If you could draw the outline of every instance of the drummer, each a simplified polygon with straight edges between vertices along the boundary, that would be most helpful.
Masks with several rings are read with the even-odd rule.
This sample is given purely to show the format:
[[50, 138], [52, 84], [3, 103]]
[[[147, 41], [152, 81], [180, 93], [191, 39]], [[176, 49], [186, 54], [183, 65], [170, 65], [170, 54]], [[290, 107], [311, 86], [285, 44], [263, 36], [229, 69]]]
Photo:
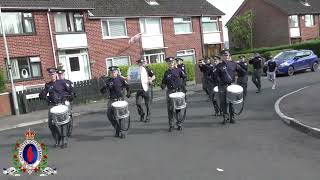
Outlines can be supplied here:
[[[223, 115], [223, 123], [224, 125], [228, 118], [228, 106], [226, 97], [227, 93], [226, 94], [227, 88], [228, 86], [235, 82], [235, 77], [237, 72], [240, 73], [244, 73], [245, 70], [238, 64], [236, 62], [232, 61], [231, 56], [229, 51], [226, 50], [222, 52], [222, 62], [217, 65], [217, 71], [216, 69], [217, 74], [218, 86], [220, 105], [220, 107], [222, 111]], [[230, 102], [229, 107], [229, 113], [231, 113], [231, 116], [230, 123], [235, 123], [233, 113], [232, 109], [231, 111], [232, 104]]]
[[[174, 113], [173, 104], [169, 98], [169, 94], [177, 92], [182, 92], [183, 90], [183, 79], [187, 78], [186, 74], [180, 69], [175, 67], [174, 61], [174, 57], [169, 57], [165, 59], [168, 65], [168, 69], [164, 74], [161, 85], [161, 88], [164, 89], [167, 87], [167, 94], [166, 92], [167, 100], [167, 105], [169, 124], [169, 132], [171, 132], [174, 128], [173, 121], [173, 117]], [[176, 122], [177, 128], [180, 132], [182, 129], [182, 123], [183, 121], [179, 122]]]
[[[155, 79], [156, 78], [152, 70], [145, 66], [146, 62], [143, 57], [137, 61], [138, 65], [145, 68], [147, 72], [148, 75], [149, 85], [148, 91], [141, 90], [137, 91], [136, 96], [136, 104], [138, 112], [140, 116], [140, 121], [149, 122], [150, 122], [150, 93], [152, 93], [152, 90], [153, 82]], [[142, 102], [143, 98], [145, 103], [147, 113], [146, 115], [146, 119], [144, 120], [145, 113], [142, 107]]]
[[130, 95], [129, 86], [126, 82], [122, 77], [118, 75], [118, 68], [114, 66], [110, 66], [112, 67], [109, 67], [109, 71], [111, 71], [111, 78], [108, 78], [104, 85], [100, 90], [101, 93], [104, 94], [108, 91], [109, 99], [107, 107], [107, 114], [108, 118], [112, 125], [115, 129], [116, 130], [115, 137], [119, 137], [122, 132], [120, 124], [115, 118], [114, 115], [114, 111], [111, 105], [114, 102], [120, 100], [124, 100], [124, 94], [122, 93], [125, 88], [127, 91], [127, 96], [129, 99]]

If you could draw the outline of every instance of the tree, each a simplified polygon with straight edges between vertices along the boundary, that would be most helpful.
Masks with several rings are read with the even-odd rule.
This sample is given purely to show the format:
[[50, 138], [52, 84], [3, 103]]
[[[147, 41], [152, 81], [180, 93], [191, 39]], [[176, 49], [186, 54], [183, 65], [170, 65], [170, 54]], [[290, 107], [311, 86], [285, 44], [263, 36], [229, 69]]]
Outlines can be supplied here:
[[238, 16], [237, 16], [229, 23], [228, 28], [230, 32], [230, 37], [233, 41], [234, 45], [235, 46], [241, 49], [252, 49], [253, 47], [253, 27], [254, 15], [252, 11], [248, 11], [243, 14], [244, 15]]

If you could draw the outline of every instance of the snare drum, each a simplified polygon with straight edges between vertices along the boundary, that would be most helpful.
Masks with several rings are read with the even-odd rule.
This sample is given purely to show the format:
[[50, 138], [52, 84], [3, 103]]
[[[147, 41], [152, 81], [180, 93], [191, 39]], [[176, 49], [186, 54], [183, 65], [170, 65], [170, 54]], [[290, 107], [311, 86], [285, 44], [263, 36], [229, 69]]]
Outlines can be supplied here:
[[125, 101], [117, 101], [111, 104], [112, 108], [113, 106], [114, 111], [114, 115], [116, 119], [121, 119], [129, 117], [128, 103]]
[[173, 103], [174, 109], [178, 110], [181, 109], [186, 108], [185, 93], [181, 92], [175, 92], [177, 93], [173, 93], [169, 94], [169, 96]]
[[147, 71], [144, 67], [140, 66], [141, 67], [130, 67], [128, 70], [128, 83], [130, 87], [130, 90], [133, 92], [141, 91], [141, 90], [146, 92], [147, 90], [148, 92], [149, 84], [148, 75]]
[[59, 125], [61, 125], [66, 124], [70, 122], [70, 111], [68, 106], [66, 105], [58, 105], [56, 106], [55, 106], [50, 109], [50, 113], [52, 114], [53, 123]]
[[235, 104], [239, 104], [243, 102], [243, 88], [241, 86], [234, 84], [227, 87], [227, 101], [230, 103]]

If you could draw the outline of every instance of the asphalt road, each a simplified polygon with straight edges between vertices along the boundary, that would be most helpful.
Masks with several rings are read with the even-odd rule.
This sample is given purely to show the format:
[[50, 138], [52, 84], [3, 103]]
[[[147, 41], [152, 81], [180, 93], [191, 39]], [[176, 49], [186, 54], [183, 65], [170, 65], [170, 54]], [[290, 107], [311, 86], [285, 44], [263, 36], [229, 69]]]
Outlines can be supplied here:
[[[188, 112], [184, 131], [168, 133], [167, 114], [165, 102], [160, 101], [152, 105], [152, 122], [148, 124], [134, 121], [126, 140], [114, 138], [112, 130], [104, 112], [77, 117], [75, 121], [74, 135], [67, 149], [49, 149], [49, 166], [58, 167], [58, 175], [46, 179], [86, 180], [90, 179], [101, 180], [107, 179], [114, 180], [302, 180], [318, 180], [320, 176], [320, 143], [319, 139], [314, 138], [292, 128], [283, 123], [274, 110], [274, 103], [280, 96], [305, 86], [320, 83], [320, 72], [313, 73], [309, 72], [289, 77], [279, 77], [277, 90], [271, 90], [271, 85], [263, 79], [263, 90], [261, 94], [256, 94], [250, 81], [247, 101], [244, 113], [237, 117], [236, 124], [221, 125], [222, 118], [212, 116], [213, 112], [212, 105], [206, 101], [207, 97], [200, 91], [188, 97]], [[0, 132], [1, 153], [0, 168], [11, 166], [10, 159], [10, 146], [18, 139], [22, 138], [27, 127]], [[30, 127], [49, 145], [53, 144], [47, 125], [43, 124]], [[135, 107], [129, 107], [133, 119], [138, 119]], [[43, 179], [43, 177], [33, 177], [25, 176], [18, 179]], [[0, 180], [17, 179], [0, 175]], [[223, 172], [217, 171], [217, 168], [224, 170]]]

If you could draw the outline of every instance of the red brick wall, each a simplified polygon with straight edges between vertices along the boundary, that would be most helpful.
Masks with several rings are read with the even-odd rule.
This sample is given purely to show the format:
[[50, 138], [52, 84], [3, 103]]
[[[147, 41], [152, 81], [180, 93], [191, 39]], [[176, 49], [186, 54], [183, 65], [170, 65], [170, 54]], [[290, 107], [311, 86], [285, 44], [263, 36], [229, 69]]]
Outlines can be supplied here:
[[301, 39], [302, 41], [314, 39], [318, 37], [319, 37], [319, 17], [318, 15], [314, 15], [314, 26], [310, 27], [306, 27], [305, 24], [305, 22], [304, 15], [300, 16], [299, 17], [299, 21], [301, 35]]
[[172, 56], [175, 57], [177, 51], [182, 50], [194, 49], [195, 50], [195, 54], [196, 60], [201, 59], [202, 57], [202, 46], [200, 28], [200, 18], [198, 17], [193, 17], [192, 20], [192, 24], [193, 32], [190, 34], [185, 34], [175, 35], [174, 30], [174, 25], [172, 16], [167, 18], [162, 18], [162, 25], [164, 41], [165, 47], [169, 47], [166, 50], [166, 56], [168, 57]]
[[[121, 56], [130, 56], [132, 63], [133, 63], [141, 57], [141, 47], [140, 42], [133, 44], [128, 44], [129, 38], [117, 39], [103, 39], [102, 34], [101, 24], [101, 20], [90, 20], [86, 19], [86, 31], [88, 40], [88, 44], [89, 48], [88, 49], [89, 53], [90, 61], [95, 61], [91, 68], [92, 77], [99, 77], [105, 73], [106, 69], [106, 58]], [[136, 18], [126, 19], [127, 30], [128, 36], [131, 37], [139, 33], [139, 20]]]
[[[284, 13], [278, 8], [270, 4], [263, 0], [247, 0], [243, 6], [237, 14], [238, 15], [243, 15], [246, 11], [251, 10], [253, 11], [255, 16], [253, 32], [253, 45], [255, 48], [262, 47], [267, 47], [280, 45], [289, 43], [289, 39], [288, 19], [288, 15]], [[234, 46], [231, 40], [230, 45]]]
[[[53, 67], [54, 65], [52, 49], [46, 12], [33, 12], [34, 17], [36, 34], [29, 36], [7, 36], [8, 47], [10, 56], [10, 58], [18, 57], [35, 56], [40, 56], [41, 63], [42, 69], [42, 73], [44, 78], [39, 80], [34, 80], [19, 82], [16, 83], [16, 85], [24, 85], [28, 84], [28, 85], [45, 83], [45, 79], [49, 79], [45, 70], [49, 67]], [[0, 37], [0, 68], [6, 71], [5, 62], [6, 55], [4, 46], [3, 37]]]

